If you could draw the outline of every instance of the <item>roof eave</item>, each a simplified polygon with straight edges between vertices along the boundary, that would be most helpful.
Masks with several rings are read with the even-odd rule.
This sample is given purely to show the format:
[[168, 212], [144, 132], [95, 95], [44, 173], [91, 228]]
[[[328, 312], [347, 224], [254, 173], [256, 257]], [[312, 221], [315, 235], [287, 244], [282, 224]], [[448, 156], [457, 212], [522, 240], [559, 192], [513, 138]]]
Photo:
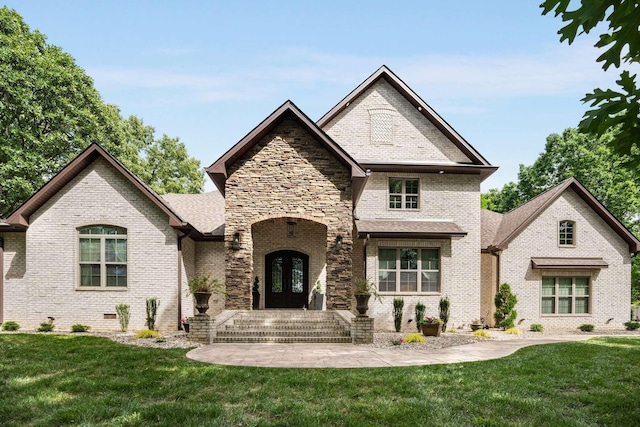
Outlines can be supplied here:
[[374, 238], [393, 238], [426, 239], [461, 238], [467, 235], [467, 232], [428, 232], [422, 233], [418, 232], [414, 233], [402, 232], [380, 232], [362, 231], [358, 231], [358, 237], [363, 238], [367, 237]]
[[490, 165], [462, 164], [438, 164], [440, 163], [426, 164], [396, 163], [371, 163], [363, 162], [361, 164], [363, 168], [376, 172], [391, 172], [414, 173], [463, 174], [471, 174], [480, 175], [481, 181], [483, 181], [497, 171], [498, 167]]

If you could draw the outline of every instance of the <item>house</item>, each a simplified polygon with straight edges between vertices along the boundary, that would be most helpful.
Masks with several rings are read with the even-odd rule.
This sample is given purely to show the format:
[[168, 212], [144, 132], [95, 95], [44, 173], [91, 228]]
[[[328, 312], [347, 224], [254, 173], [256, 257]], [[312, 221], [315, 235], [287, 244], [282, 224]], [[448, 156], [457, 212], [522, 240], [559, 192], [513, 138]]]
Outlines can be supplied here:
[[227, 296], [213, 296], [211, 313], [252, 309], [251, 287], [257, 277], [260, 291], [259, 309], [307, 307], [313, 289], [318, 282], [326, 296], [324, 310], [354, 310], [353, 279], [365, 276], [375, 281], [384, 301], [369, 304], [378, 329], [392, 329], [392, 297], [401, 296], [405, 299], [405, 319], [412, 318], [416, 302], [424, 302], [428, 315], [436, 315], [441, 296], [451, 299], [451, 325], [463, 325], [480, 316], [490, 319], [497, 285], [508, 281], [519, 300], [517, 308], [523, 326], [533, 323], [573, 327], [585, 322], [603, 327], [628, 320], [631, 255], [640, 250], [640, 242], [575, 179], [568, 180], [506, 215], [480, 210], [480, 183], [497, 169], [384, 65], [315, 123], [290, 101], [286, 102], [205, 170], [219, 190], [203, 194], [157, 195], [100, 146], [93, 144], [0, 224], [0, 320], [14, 320], [30, 328], [52, 316], [61, 329], [80, 322], [96, 329], [116, 329], [115, 304], [130, 303], [132, 329], [145, 327], [145, 299], [156, 296], [160, 301], [157, 325], [162, 329], [175, 329], [181, 317], [193, 315], [193, 301], [184, 295], [188, 279], [207, 272], [225, 281]]

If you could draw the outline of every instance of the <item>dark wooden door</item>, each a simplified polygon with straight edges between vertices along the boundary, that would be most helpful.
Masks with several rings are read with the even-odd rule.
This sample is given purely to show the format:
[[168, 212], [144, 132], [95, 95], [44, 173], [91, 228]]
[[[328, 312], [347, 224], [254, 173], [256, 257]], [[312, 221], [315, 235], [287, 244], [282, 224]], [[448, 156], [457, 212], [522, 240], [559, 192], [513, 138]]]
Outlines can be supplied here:
[[296, 251], [284, 250], [271, 253], [266, 255], [265, 288], [265, 308], [298, 308], [307, 307], [308, 303], [308, 256]]

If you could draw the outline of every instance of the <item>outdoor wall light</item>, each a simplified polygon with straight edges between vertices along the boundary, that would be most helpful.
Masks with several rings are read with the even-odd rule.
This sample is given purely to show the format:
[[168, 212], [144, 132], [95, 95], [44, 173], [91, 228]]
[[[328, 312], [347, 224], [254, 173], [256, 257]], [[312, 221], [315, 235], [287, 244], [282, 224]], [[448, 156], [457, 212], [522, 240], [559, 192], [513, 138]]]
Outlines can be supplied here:
[[292, 221], [288, 221], [290, 222], [287, 222], [287, 236], [290, 238], [295, 238], [296, 234], [296, 222]]
[[241, 233], [237, 232], [233, 234], [232, 247], [232, 249], [236, 250], [240, 249], [240, 234]]
[[343, 236], [342, 235], [338, 235], [336, 238], [335, 243], [335, 249], [336, 251], [340, 251], [342, 247], [343, 240]]

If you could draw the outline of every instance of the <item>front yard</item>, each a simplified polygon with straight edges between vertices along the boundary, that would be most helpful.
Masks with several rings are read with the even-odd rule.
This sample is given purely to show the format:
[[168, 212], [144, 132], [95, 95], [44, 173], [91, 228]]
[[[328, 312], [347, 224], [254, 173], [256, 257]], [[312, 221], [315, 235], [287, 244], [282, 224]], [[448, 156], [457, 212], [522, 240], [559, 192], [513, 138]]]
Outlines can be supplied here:
[[528, 347], [505, 359], [481, 362], [421, 367], [370, 369], [267, 369], [207, 365], [186, 360], [184, 349], [163, 350], [122, 345], [105, 338], [66, 335], [0, 334], [0, 424], [10, 426], [35, 425], [272, 425], [338, 425], [342, 426], [383, 425], [431, 425], [446, 426], [479, 425], [551, 425], [555, 426], [636, 425], [640, 417], [637, 386], [640, 375], [640, 338], [596, 338], [583, 342]]

